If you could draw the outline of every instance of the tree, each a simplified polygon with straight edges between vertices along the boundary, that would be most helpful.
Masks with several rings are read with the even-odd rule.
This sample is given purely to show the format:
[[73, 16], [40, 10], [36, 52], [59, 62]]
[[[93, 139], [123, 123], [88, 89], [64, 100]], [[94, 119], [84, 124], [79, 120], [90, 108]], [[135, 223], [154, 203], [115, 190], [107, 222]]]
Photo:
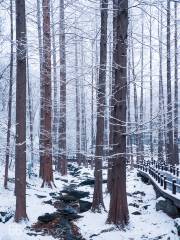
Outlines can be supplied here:
[[60, 55], [60, 111], [59, 130], [59, 144], [58, 163], [58, 169], [62, 175], [67, 175], [67, 169], [66, 150], [66, 63], [65, 34], [65, 29], [64, 8], [65, 8], [64, 4], [64, 0], [60, 0], [60, 10], [59, 29], [60, 33], [59, 35]]
[[141, 60], [141, 88], [140, 105], [140, 114], [139, 121], [140, 119], [140, 124], [139, 131], [140, 129], [139, 140], [139, 148], [141, 157], [141, 161], [144, 161], [144, 138], [143, 127], [144, 109], [144, 13], [142, 8], [141, 19], [142, 20], [141, 27]]
[[153, 79], [152, 72], [153, 74], [152, 63], [152, 2], [150, 2], [150, 46], [149, 44], [150, 52], [150, 148], [151, 160], [153, 160]]
[[173, 156], [175, 164], [179, 164], [179, 155], [178, 138], [178, 128], [179, 130], [178, 123], [179, 118], [178, 115], [178, 99], [179, 101], [178, 94], [178, 39], [177, 22], [177, 4], [176, 0], [174, 4], [175, 18], [175, 32], [174, 36], [175, 46], [175, 67], [174, 72], [175, 70], [175, 76], [174, 99], [174, 156]]
[[76, 33], [77, 27], [77, 20], [75, 17], [75, 70], [76, 88], [76, 157], [79, 165], [81, 165], [80, 148], [80, 98], [79, 96], [80, 92], [79, 85], [78, 68], [78, 46], [77, 31]]
[[10, 14], [11, 32], [11, 40], [10, 42], [11, 46], [10, 63], [10, 73], [9, 88], [8, 105], [8, 120], [7, 133], [7, 137], [6, 154], [5, 170], [4, 183], [4, 188], [7, 188], [8, 178], [9, 161], [10, 153], [10, 142], [11, 130], [12, 112], [12, 95], [13, 77], [13, 56], [14, 58], [13, 49], [13, 2], [14, 1], [10, 0]]
[[[113, 95], [114, 91], [115, 77], [115, 66], [116, 68], [115, 57], [116, 46], [117, 36], [117, 11], [113, 11], [113, 41], [112, 60], [112, 72], [110, 92], [110, 108], [109, 131], [110, 131], [109, 136], [109, 149], [108, 168], [108, 176], [107, 189], [110, 194], [112, 188], [111, 186], [112, 182], [112, 165], [113, 147], [113, 112], [114, 100], [115, 100]], [[113, 10], [116, 9], [117, 9], [117, 1], [113, 1]]]
[[28, 96], [28, 107], [29, 123], [30, 140], [30, 149], [31, 157], [30, 161], [28, 165], [29, 176], [30, 176], [34, 162], [34, 144], [33, 140], [34, 142], [33, 135], [33, 106], [32, 97], [31, 88], [30, 79], [29, 68], [29, 64], [28, 47], [27, 49], [27, 80]]
[[15, 221], [18, 222], [27, 218], [26, 209], [26, 53], [26, 25], [25, 4], [25, 0], [16, 0], [16, 37], [17, 47], [16, 51], [17, 51], [16, 59], [17, 63], [16, 76], [16, 132], [15, 165], [15, 184], [16, 204]]
[[81, 160], [80, 160], [83, 165], [87, 167], [88, 164], [86, 156], [87, 150], [87, 144], [86, 127], [86, 111], [85, 100], [85, 96], [84, 79], [85, 81], [84, 74], [84, 44], [83, 39], [82, 37], [81, 44], [81, 70], [80, 87], [80, 93], [81, 111], [81, 138], [80, 136], [81, 142], [81, 152], [80, 157], [81, 155]]
[[[164, 143], [163, 138], [163, 102], [163, 80], [162, 63], [162, 11], [160, 15], [160, 10], [159, 8], [158, 17], [159, 23], [158, 27], [159, 47], [159, 110], [158, 127], [158, 161], [160, 162], [164, 160], [164, 154], [163, 147]], [[160, 9], [160, 6], [159, 7]]]
[[113, 120], [114, 118], [113, 127], [113, 144], [114, 142], [113, 151], [114, 155], [113, 159], [112, 168], [112, 186], [109, 212], [108, 216], [107, 223], [114, 224], [122, 227], [127, 224], [129, 219], [128, 210], [126, 188], [126, 114], [127, 92], [127, 48], [128, 14], [128, 1], [121, 0], [117, 0], [117, 4], [115, 5], [119, 8], [113, 10], [117, 12], [117, 38], [115, 52], [115, 61], [116, 65], [115, 70], [115, 79], [114, 94], [115, 102], [113, 110]]
[[42, 72], [42, 76], [44, 97], [43, 102], [43, 112], [42, 114], [44, 118], [44, 122], [42, 131], [43, 137], [43, 147], [44, 147], [42, 156], [43, 166], [42, 176], [43, 180], [42, 187], [46, 185], [50, 187], [52, 187], [53, 179], [52, 158], [52, 137], [51, 133], [52, 111], [52, 104], [51, 93], [52, 95], [51, 86], [51, 44], [50, 23], [50, 1], [48, 0], [43, 0], [42, 4], [43, 12], [43, 57]]
[[94, 44], [92, 41], [92, 57], [91, 55], [92, 64], [91, 81], [91, 167], [93, 170], [94, 162]]
[[56, 165], [57, 163], [57, 157], [58, 145], [57, 147], [58, 139], [58, 95], [57, 88], [58, 90], [57, 79], [57, 70], [56, 53], [56, 44], [55, 27], [54, 14], [53, 1], [51, 0], [51, 12], [52, 30], [52, 51], [53, 69], [53, 91], [54, 95], [53, 102], [53, 133], [52, 131], [53, 137], [53, 157], [55, 161]]
[[97, 123], [96, 140], [95, 161], [95, 168], [94, 172], [95, 178], [95, 183], [93, 196], [92, 211], [96, 211], [100, 212], [102, 207], [104, 207], [103, 199], [102, 184], [102, 161], [103, 155], [104, 133], [104, 117], [105, 101], [105, 97], [106, 75], [107, 53], [107, 30], [108, 8], [108, 0], [102, 0], [101, 3], [101, 29], [100, 50], [100, 60], [99, 79], [97, 86], [98, 91], [97, 94]]
[[174, 149], [173, 142], [173, 127], [172, 110], [172, 99], [171, 80], [171, 32], [170, 19], [171, 15], [170, 10], [171, 12], [170, 4], [170, 0], [167, 0], [167, 159], [168, 163], [173, 164], [175, 164], [175, 160], [173, 156]]
[[37, 18], [38, 36], [38, 40], [39, 60], [40, 78], [40, 124], [39, 141], [39, 149], [40, 167], [39, 176], [42, 177], [43, 177], [43, 148], [44, 150], [43, 143], [43, 131], [44, 125], [43, 106], [44, 100], [43, 102], [44, 96], [43, 79], [43, 71], [42, 73], [43, 67], [43, 52], [42, 39], [42, 35], [41, 18], [41, 7], [40, 0], [37, 0]]

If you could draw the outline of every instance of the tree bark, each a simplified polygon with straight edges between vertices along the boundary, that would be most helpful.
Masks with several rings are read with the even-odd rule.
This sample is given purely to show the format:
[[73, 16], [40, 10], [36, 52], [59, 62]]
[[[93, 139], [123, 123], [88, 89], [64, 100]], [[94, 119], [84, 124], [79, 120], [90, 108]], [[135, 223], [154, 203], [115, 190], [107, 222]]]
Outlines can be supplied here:
[[93, 196], [92, 211], [96, 211], [100, 212], [102, 207], [104, 208], [103, 196], [102, 185], [102, 163], [103, 155], [104, 133], [104, 120], [105, 100], [105, 96], [106, 76], [107, 54], [107, 30], [108, 8], [108, 0], [102, 0], [101, 3], [101, 29], [100, 50], [100, 60], [99, 79], [97, 87], [98, 89], [97, 98], [97, 124], [96, 141], [95, 162], [95, 169], [94, 173], [95, 177], [95, 183]]
[[117, 37], [117, 13], [116, 9], [118, 8], [117, 3], [118, 2], [114, 0], [113, 3], [113, 37], [112, 62], [112, 72], [111, 83], [111, 87], [110, 92], [111, 90], [110, 99], [110, 109], [109, 128], [109, 132], [110, 130], [109, 137], [109, 149], [108, 168], [108, 175], [107, 190], [110, 194], [112, 187], [112, 168], [113, 144], [113, 115], [114, 97], [114, 93], [115, 75], [115, 65], [116, 67], [115, 58], [116, 45]]
[[144, 161], [144, 139], [143, 126], [144, 104], [144, 72], [144, 14], [142, 9], [142, 21], [141, 38], [141, 45], [142, 43], [141, 50], [141, 89], [140, 106], [140, 125], [139, 129], [140, 131], [139, 138], [139, 142], [140, 146], [139, 147], [140, 153], [140, 157], [141, 161]]
[[43, 63], [42, 67], [43, 79], [43, 89], [44, 93], [43, 106], [43, 112], [42, 114], [44, 118], [44, 128], [42, 133], [43, 135], [43, 147], [44, 147], [42, 159], [43, 163], [43, 172], [42, 176], [43, 180], [42, 187], [46, 186], [51, 187], [52, 187], [53, 179], [52, 158], [52, 136], [51, 132], [52, 110], [52, 98], [51, 93], [52, 95], [51, 82], [51, 44], [50, 23], [50, 1], [48, 0], [43, 0], [42, 4], [43, 12]]
[[[158, 127], [158, 160], [159, 162], [164, 161], [164, 152], [163, 148], [164, 144], [163, 137], [163, 129], [164, 131], [163, 123], [164, 125], [163, 118], [163, 86], [162, 88], [163, 80], [162, 63], [162, 11], [160, 14], [160, 10], [159, 8], [158, 16], [159, 24], [158, 28], [159, 46], [159, 110]], [[159, 7], [160, 9], [160, 6]]]
[[33, 111], [33, 105], [31, 91], [31, 87], [29, 75], [29, 65], [28, 48], [27, 50], [27, 81], [28, 85], [27, 83], [28, 91], [28, 108], [29, 120], [29, 124], [30, 140], [30, 148], [31, 158], [29, 162], [28, 169], [29, 173], [29, 177], [30, 177], [34, 161], [34, 144], [33, 140], [34, 142], [33, 133], [33, 115], [32, 117]]
[[167, 160], [169, 164], [175, 164], [175, 160], [173, 156], [174, 147], [173, 140], [173, 127], [172, 110], [172, 99], [171, 80], [171, 34], [170, 17], [171, 15], [170, 10], [171, 12], [170, 4], [170, 0], [167, 0]]
[[178, 129], [179, 131], [178, 122], [179, 119], [178, 114], [178, 99], [179, 101], [178, 94], [178, 40], [177, 17], [177, 2], [174, 3], [175, 19], [175, 32], [174, 36], [175, 46], [175, 70], [174, 68], [175, 74], [175, 80], [174, 95], [175, 93], [174, 100], [174, 162], [175, 164], [179, 164], [179, 154], [178, 137]]
[[53, 133], [52, 131], [53, 139], [53, 158], [56, 165], [57, 165], [57, 160], [58, 156], [57, 151], [58, 153], [58, 145], [57, 147], [58, 139], [58, 95], [57, 88], [58, 90], [57, 79], [57, 70], [56, 53], [56, 42], [55, 31], [55, 27], [54, 14], [53, 1], [51, 0], [51, 13], [52, 31], [52, 51], [53, 69], [53, 91], [54, 95], [53, 102]]
[[93, 53], [94, 49], [94, 45], [92, 42], [92, 58], [91, 56], [92, 64], [91, 80], [91, 167], [93, 170], [94, 164], [94, 51]]
[[153, 79], [152, 72], [153, 74], [152, 70], [153, 72], [152, 65], [152, 6], [152, 2], [150, 2], [150, 150], [151, 160], [153, 160]]
[[64, 4], [64, 0], [60, 0], [60, 25], [59, 23], [60, 31], [59, 39], [60, 51], [60, 111], [59, 130], [59, 145], [58, 164], [58, 171], [60, 171], [61, 175], [67, 175], [67, 169], [66, 150], [66, 61], [65, 42], [65, 29], [64, 8], [65, 8]]
[[[81, 165], [80, 144], [80, 95], [80, 84], [78, 74], [78, 43], [77, 34], [77, 30], [75, 29], [75, 69], [76, 87], [76, 156], [78, 164], [79, 165]], [[77, 27], [77, 21], [75, 18], [75, 28], [78, 28]]]
[[84, 73], [84, 46], [83, 39], [82, 37], [81, 46], [81, 80], [80, 85], [81, 91], [80, 95], [81, 95], [81, 129], [81, 163], [83, 163], [83, 164], [86, 168], [88, 165], [86, 154], [87, 152], [87, 145], [86, 126], [86, 114], [85, 97], [84, 80], [85, 80]]
[[4, 183], [4, 188], [7, 188], [8, 178], [9, 161], [10, 155], [10, 140], [11, 136], [12, 114], [12, 95], [13, 77], [13, 56], [14, 58], [13, 49], [13, 2], [14, 1], [10, 0], [10, 14], [11, 32], [11, 43], [10, 41], [11, 47], [10, 64], [10, 73], [9, 88], [8, 105], [8, 118], [7, 133], [7, 137], [6, 154], [5, 170]]
[[112, 171], [112, 186], [109, 212], [108, 216], [107, 223], [114, 224], [120, 227], [122, 227], [128, 223], [129, 218], [127, 201], [126, 186], [126, 116], [127, 94], [127, 48], [128, 14], [128, 2], [123, 0], [118, 0], [117, 19], [117, 39], [115, 55], [115, 61], [116, 65], [115, 72], [115, 89], [114, 94], [115, 102], [113, 112], [114, 123], [113, 136], [113, 144], [114, 142], [113, 150], [114, 154], [113, 158]]
[[40, 77], [40, 124], [39, 141], [39, 150], [40, 166], [39, 175], [42, 179], [43, 175], [43, 153], [44, 149], [43, 144], [43, 136], [44, 122], [43, 107], [44, 109], [43, 103], [44, 103], [43, 99], [45, 98], [44, 96], [43, 79], [43, 72], [42, 74], [43, 66], [43, 54], [42, 39], [42, 35], [41, 18], [41, 7], [40, 0], [37, 0], [37, 17], [38, 35], [39, 59]]
[[17, 56], [16, 63], [17, 61], [16, 80], [16, 145], [15, 152], [16, 150], [15, 161], [15, 185], [16, 203], [15, 222], [19, 222], [22, 220], [27, 219], [26, 208], [26, 46], [26, 29], [25, 0], [16, 0], [16, 30]]

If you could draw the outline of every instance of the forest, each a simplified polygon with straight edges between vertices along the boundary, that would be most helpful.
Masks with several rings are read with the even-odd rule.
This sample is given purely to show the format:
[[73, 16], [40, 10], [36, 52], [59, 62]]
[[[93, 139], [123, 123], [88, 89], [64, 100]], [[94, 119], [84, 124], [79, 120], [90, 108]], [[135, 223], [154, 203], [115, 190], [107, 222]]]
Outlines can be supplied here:
[[180, 235], [180, 129], [179, 92], [180, 60], [180, 0], [25, 0], [0, 0], [0, 171], [0, 240], [57, 240], [180, 240]]

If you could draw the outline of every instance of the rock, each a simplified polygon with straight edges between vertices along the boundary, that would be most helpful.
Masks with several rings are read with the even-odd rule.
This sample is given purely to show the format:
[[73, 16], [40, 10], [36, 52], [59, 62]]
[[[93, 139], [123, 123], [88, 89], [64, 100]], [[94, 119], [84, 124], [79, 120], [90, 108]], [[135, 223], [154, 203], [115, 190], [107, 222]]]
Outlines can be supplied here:
[[42, 199], [48, 197], [46, 196], [35, 194], [38, 198]]
[[5, 223], [9, 221], [14, 215], [12, 212], [2, 212], [4, 211], [0, 212], [0, 222]]
[[130, 203], [129, 206], [132, 206], [136, 208], [139, 208], [139, 205], [135, 203]]
[[80, 209], [80, 213], [86, 212], [90, 210], [92, 206], [92, 203], [87, 201], [79, 200]]
[[143, 205], [143, 209], [147, 210], [150, 205], [145, 205], [144, 207]]
[[131, 214], [135, 215], [140, 215], [142, 214], [138, 211], [136, 211]]
[[95, 181], [96, 180], [90, 178], [88, 179], [87, 179], [81, 182], [79, 185], [80, 186], [94, 185]]
[[175, 220], [175, 226], [177, 230], [178, 234], [179, 237], [180, 235], [180, 218], [179, 218]]
[[63, 190], [62, 193], [66, 193], [68, 195], [75, 197], [77, 200], [82, 198], [89, 197], [89, 194], [91, 193], [82, 191], [74, 190], [70, 191], [66, 190]]
[[78, 167], [73, 166], [75, 165], [69, 164], [68, 163], [68, 168], [70, 175], [75, 176], [73, 177], [78, 177], [80, 174], [80, 169], [82, 168]]
[[132, 194], [127, 192], [127, 196], [132, 197]]
[[168, 199], [165, 199], [161, 197], [158, 200], [157, 198], [156, 207], [156, 211], [160, 211], [160, 210], [164, 212], [169, 216], [173, 218], [179, 217], [180, 215], [178, 208], [173, 204], [173, 202]]
[[46, 200], [48, 201], [43, 201], [44, 205], [45, 204], [53, 205], [53, 204], [52, 200]]
[[48, 194], [53, 198], [53, 199], [58, 200], [63, 196], [61, 192], [57, 193], [56, 192]]
[[90, 173], [86, 172], [84, 172], [83, 175], [86, 176], [90, 175]]
[[43, 223], [48, 223], [53, 221], [58, 217], [57, 214], [58, 213], [53, 213], [51, 214], [47, 213], [43, 215], [38, 217], [38, 221], [42, 222]]
[[146, 194], [142, 191], [136, 191], [132, 194], [134, 195], [138, 195], [145, 196]]
[[53, 197], [57, 196], [57, 193], [53, 192], [48, 194], [52, 197]]
[[63, 195], [65, 196], [62, 196], [58, 199], [66, 203], [76, 202], [77, 200], [77, 198], [73, 196], [67, 195]]
[[64, 201], [58, 200], [54, 202], [53, 205], [56, 209], [60, 209], [66, 206], [66, 203], [62, 202]]
[[66, 185], [64, 187], [64, 191], [72, 191], [76, 189], [77, 189], [78, 185], [74, 183], [70, 183], [72, 184]]
[[68, 183], [68, 179], [58, 178], [59, 177], [55, 178], [55, 180], [59, 180], [63, 182]]
[[[79, 186], [85, 186], [90, 185], [90, 186], [95, 184], [95, 180], [93, 178], [89, 178], [85, 180], [80, 183]], [[103, 184], [108, 182], [107, 181], [107, 180], [103, 180]]]
[[70, 221], [73, 220], [81, 218], [83, 216], [78, 215], [76, 210], [73, 208], [69, 206], [68, 206], [63, 209], [59, 209], [58, 212], [64, 217]]

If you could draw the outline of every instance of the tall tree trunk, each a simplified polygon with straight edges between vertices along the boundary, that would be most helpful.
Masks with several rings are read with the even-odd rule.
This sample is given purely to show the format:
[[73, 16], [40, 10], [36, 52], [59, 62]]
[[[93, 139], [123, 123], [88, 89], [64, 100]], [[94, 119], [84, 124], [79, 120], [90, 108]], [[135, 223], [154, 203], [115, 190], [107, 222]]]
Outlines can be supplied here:
[[115, 99], [114, 98], [114, 93], [115, 75], [115, 65], [116, 67], [115, 58], [116, 45], [117, 35], [117, 13], [116, 9], [118, 8], [117, 3], [117, 1], [113, 1], [113, 37], [112, 62], [112, 71], [110, 93], [110, 108], [109, 127], [109, 132], [110, 130], [109, 137], [109, 149], [108, 168], [108, 176], [107, 189], [110, 194], [112, 187], [112, 163], [113, 157], [112, 159], [113, 153], [113, 108]]
[[174, 162], [175, 164], [179, 164], [179, 155], [178, 138], [178, 104], [178, 99], [179, 101], [178, 94], [178, 43], [177, 20], [177, 3], [176, 0], [174, 4], [175, 18], [175, 33], [174, 37], [175, 45], [175, 70], [174, 68], [175, 74], [175, 84], [174, 91], [175, 89], [174, 110]]
[[173, 142], [173, 127], [172, 110], [172, 99], [171, 80], [171, 34], [170, 17], [171, 15], [170, 10], [171, 12], [170, 4], [170, 0], [167, 0], [167, 159], [168, 163], [173, 164], [175, 164], [175, 160], [173, 156], [173, 147], [174, 149]]
[[[80, 144], [80, 95], [80, 85], [78, 73], [78, 44], [77, 33], [75, 30], [75, 69], [76, 87], [76, 156], [78, 164], [81, 165]], [[77, 21], [75, 18], [75, 26], [77, 29]]]
[[27, 81], [28, 85], [27, 83], [28, 91], [28, 108], [29, 120], [29, 124], [30, 140], [30, 149], [31, 157], [28, 167], [29, 175], [30, 177], [34, 161], [34, 145], [33, 140], [34, 142], [33, 135], [33, 115], [32, 117], [33, 111], [33, 105], [31, 91], [31, 87], [29, 75], [29, 63], [28, 48], [27, 51]]
[[16, 77], [16, 149], [15, 147], [16, 152], [15, 159], [15, 182], [16, 204], [15, 221], [18, 222], [27, 218], [26, 209], [26, 46], [26, 29], [25, 0], [16, 0], [16, 36], [17, 48], [16, 50], [17, 54], [17, 58], [16, 60], [17, 64]]
[[66, 61], [65, 42], [65, 29], [64, 8], [65, 8], [64, 4], [64, 0], [60, 0], [60, 25], [59, 23], [60, 31], [59, 39], [60, 51], [60, 111], [59, 130], [59, 145], [58, 164], [58, 169], [62, 175], [67, 175], [67, 168], [66, 149]]
[[14, 1], [10, 0], [10, 14], [11, 32], [11, 43], [10, 41], [11, 47], [10, 64], [10, 71], [9, 88], [8, 105], [8, 118], [7, 133], [7, 137], [6, 154], [5, 170], [4, 183], [4, 188], [7, 188], [8, 178], [9, 161], [10, 155], [10, 144], [11, 132], [11, 128], [12, 122], [11, 124], [12, 118], [12, 95], [13, 77], [13, 56], [14, 58], [13, 51], [13, 2]]
[[84, 73], [84, 50], [83, 43], [83, 39], [82, 37], [81, 46], [81, 162], [87, 167], [88, 164], [86, 160], [87, 160], [86, 155], [87, 151], [86, 146], [87, 139], [86, 134], [86, 112], [85, 101], [85, 97], [84, 80], [85, 80]]
[[132, 139], [131, 128], [132, 130], [131, 117], [131, 44], [130, 46], [131, 40], [131, 28], [129, 32], [128, 42], [129, 46], [128, 51], [128, 70], [127, 87], [127, 122], [128, 120], [127, 127], [127, 133], [128, 131], [127, 140], [127, 147], [128, 161], [131, 167], [132, 170], [134, 166], [133, 152]]
[[58, 145], [57, 147], [58, 139], [58, 95], [57, 88], [58, 90], [57, 79], [57, 71], [56, 54], [56, 42], [55, 31], [55, 27], [54, 14], [53, 1], [51, 0], [51, 13], [52, 31], [52, 51], [53, 69], [53, 91], [54, 95], [53, 100], [53, 133], [52, 131], [53, 139], [53, 158], [56, 164], [57, 164], [57, 157]]
[[93, 197], [92, 210], [94, 211], [98, 211], [100, 212], [102, 207], [104, 207], [103, 199], [102, 182], [102, 163], [103, 155], [104, 133], [104, 119], [105, 97], [106, 76], [107, 54], [107, 30], [108, 8], [108, 0], [102, 0], [101, 3], [101, 29], [100, 50], [100, 61], [99, 78], [98, 85], [97, 90], [98, 88], [97, 98], [98, 96], [97, 103], [97, 124], [96, 141], [95, 162], [95, 169], [94, 173], [95, 177], [95, 183]]
[[42, 177], [43, 177], [43, 153], [44, 149], [43, 144], [43, 137], [44, 121], [43, 108], [45, 107], [43, 106], [44, 100], [43, 102], [44, 96], [43, 79], [43, 72], [42, 74], [43, 66], [43, 54], [42, 39], [42, 35], [41, 18], [41, 0], [37, 0], [37, 20], [38, 34], [39, 60], [40, 78], [40, 124], [39, 141], [39, 151], [40, 165], [39, 176]]
[[94, 45], [92, 41], [92, 58], [91, 56], [92, 64], [91, 81], [91, 167], [93, 170], [94, 162]]
[[153, 71], [152, 66], [152, 2], [150, 2], [150, 150], [151, 160], [153, 160], [153, 88], [152, 90], [153, 86], [153, 84], [152, 80], [153, 82], [152, 69]]
[[43, 188], [46, 184], [48, 187], [52, 187], [53, 179], [52, 158], [52, 135], [51, 131], [52, 111], [52, 100], [51, 93], [52, 95], [51, 86], [51, 44], [50, 23], [50, 1], [48, 0], [43, 0], [42, 4], [43, 12], [43, 63], [42, 68], [43, 77], [43, 89], [44, 93], [43, 106], [44, 126], [43, 133], [43, 147], [44, 147], [42, 159], [43, 163], [43, 177], [42, 175], [43, 181], [42, 186]]
[[[158, 28], [159, 46], [159, 110], [158, 127], [158, 160], [159, 162], [164, 161], [164, 154], [163, 147], [164, 143], [163, 138], [163, 128], [164, 130], [163, 123], [164, 125], [163, 118], [163, 86], [162, 88], [163, 80], [162, 63], [162, 12], [160, 13], [161, 10], [159, 9], [158, 12], [158, 16], [159, 24]], [[160, 8], [160, 6], [158, 7]]]
[[127, 48], [128, 14], [128, 2], [123, 0], [118, 0], [117, 19], [117, 39], [115, 55], [115, 61], [116, 65], [115, 72], [115, 89], [114, 93], [115, 103], [113, 113], [114, 120], [113, 139], [114, 144], [113, 149], [114, 154], [112, 168], [112, 186], [109, 212], [107, 221], [108, 223], [118, 225], [120, 228], [127, 224], [129, 219], [128, 210], [126, 188], [126, 115], [127, 93]]
[[144, 140], [143, 125], [144, 103], [144, 71], [144, 14], [142, 9], [142, 21], [141, 38], [141, 45], [142, 43], [141, 50], [141, 89], [140, 106], [140, 127], [139, 142], [140, 146], [139, 148], [141, 157], [141, 161], [144, 161]]
[[[134, 53], [134, 45], [132, 33], [132, 27], [131, 28], [131, 53], [132, 69], [133, 84], [134, 100], [134, 112], [135, 128], [135, 137], [136, 153], [136, 163], [139, 163], [140, 159], [140, 153], [139, 153], [140, 151], [139, 146], [140, 148], [139, 139], [139, 125], [138, 108], [138, 100], [137, 96], [136, 79], [135, 70]], [[131, 25], [132, 26], [132, 22]]]

